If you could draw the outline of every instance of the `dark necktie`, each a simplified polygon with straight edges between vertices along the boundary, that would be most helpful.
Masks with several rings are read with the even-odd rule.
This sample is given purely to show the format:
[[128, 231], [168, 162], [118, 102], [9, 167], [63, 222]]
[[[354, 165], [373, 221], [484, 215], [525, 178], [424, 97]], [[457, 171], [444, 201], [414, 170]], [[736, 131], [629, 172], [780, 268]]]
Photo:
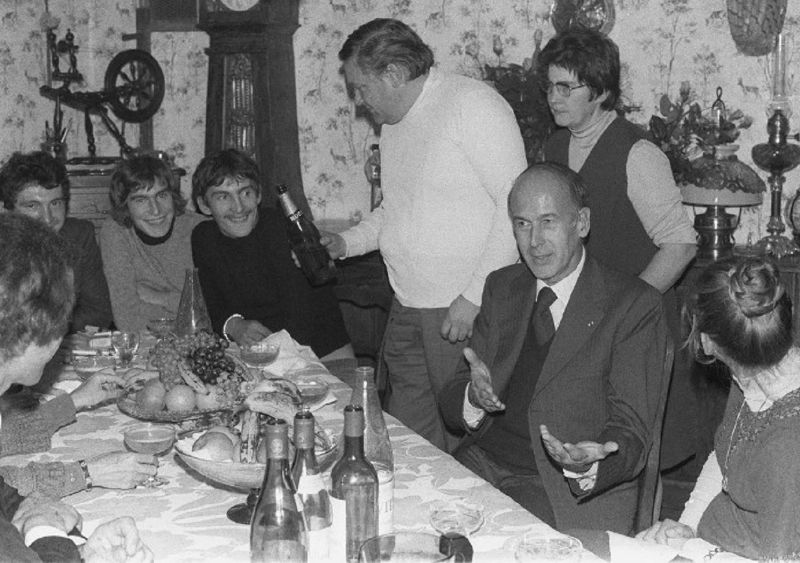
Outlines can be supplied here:
[[545, 286], [540, 290], [534, 307], [533, 316], [533, 328], [537, 343], [541, 346], [549, 342], [552, 338], [555, 332], [554, 322], [550, 310], [550, 306], [554, 303], [557, 298], [554, 292], [550, 288]]

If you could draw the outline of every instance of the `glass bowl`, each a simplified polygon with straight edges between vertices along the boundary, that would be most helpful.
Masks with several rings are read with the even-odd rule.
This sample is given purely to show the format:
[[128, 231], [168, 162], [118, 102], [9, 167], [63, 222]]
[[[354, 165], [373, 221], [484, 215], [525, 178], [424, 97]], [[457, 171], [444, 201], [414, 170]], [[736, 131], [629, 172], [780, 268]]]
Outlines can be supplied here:
[[539, 562], [580, 563], [583, 549], [582, 543], [576, 538], [551, 532], [547, 534], [540, 531], [526, 532], [515, 544], [514, 555], [516, 560], [522, 562]]
[[467, 536], [477, 531], [482, 525], [484, 521], [484, 509], [482, 505], [459, 498], [451, 500], [438, 501], [433, 504], [430, 511], [430, 524], [436, 531], [443, 535], [455, 533]]
[[254, 367], [264, 367], [275, 361], [280, 351], [280, 345], [262, 341], [251, 345], [240, 345], [240, 356], [243, 362], [249, 366]]
[[138, 453], [144, 453], [154, 455], [159, 455], [168, 452], [172, 447], [176, 439], [176, 431], [174, 426], [166, 424], [141, 423], [132, 426], [125, 430], [123, 435], [125, 445], [131, 450]]

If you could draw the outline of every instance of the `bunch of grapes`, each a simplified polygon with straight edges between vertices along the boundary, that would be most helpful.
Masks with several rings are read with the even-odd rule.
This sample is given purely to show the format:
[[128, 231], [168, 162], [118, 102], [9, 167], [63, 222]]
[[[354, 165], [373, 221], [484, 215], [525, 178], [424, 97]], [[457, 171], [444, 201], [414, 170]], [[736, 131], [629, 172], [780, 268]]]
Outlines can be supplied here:
[[180, 337], [172, 335], [159, 339], [151, 351], [150, 359], [153, 366], [159, 370], [162, 382], [168, 390], [176, 385], [184, 383], [177, 366], [183, 361], [205, 383], [214, 383], [222, 374], [226, 373], [235, 378], [237, 387], [243, 378], [233, 360], [224, 355], [229, 344], [227, 340], [205, 331], [201, 331], [192, 335]]
[[191, 353], [190, 360], [190, 365], [191, 369], [204, 383], [211, 384], [216, 383], [223, 373], [232, 374], [235, 370], [235, 364], [233, 360], [225, 355], [225, 349], [228, 343], [222, 339], [218, 339], [214, 344], [197, 348]]

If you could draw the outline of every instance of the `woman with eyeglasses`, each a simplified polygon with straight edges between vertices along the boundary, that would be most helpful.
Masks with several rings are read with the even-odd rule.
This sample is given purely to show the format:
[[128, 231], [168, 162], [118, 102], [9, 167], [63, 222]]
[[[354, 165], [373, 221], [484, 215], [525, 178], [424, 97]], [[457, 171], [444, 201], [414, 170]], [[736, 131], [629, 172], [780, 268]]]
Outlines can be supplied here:
[[166, 317], [174, 317], [177, 312], [187, 268], [193, 268], [191, 248], [191, 232], [204, 218], [198, 214], [185, 212], [186, 200], [181, 196], [179, 182], [166, 162], [153, 155], [142, 155], [120, 161], [112, 175], [110, 192], [112, 220], [106, 220], [99, 236], [104, 269], [108, 283], [115, 323], [118, 329], [126, 331], [138, 331], [145, 328], [149, 320]]
[[[665, 306], [674, 341], [678, 343], [678, 305], [672, 288], [695, 254], [695, 233], [682, 205], [680, 193], [674, 181], [668, 160], [657, 146], [645, 139], [645, 132], [616, 113], [620, 103], [620, 61], [618, 46], [601, 32], [585, 29], [571, 29], [558, 34], [549, 41], [540, 54], [539, 65], [545, 71], [548, 103], [558, 128], [545, 143], [545, 159], [563, 164], [581, 175], [587, 184], [593, 228], [585, 244], [589, 253], [605, 264], [626, 273], [638, 276], [664, 294]], [[676, 372], [670, 390], [662, 464], [664, 468], [675, 465], [694, 453], [694, 446], [684, 436], [696, 434], [691, 415], [687, 416], [686, 403], [692, 401], [687, 377]], [[683, 403], [679, 412], [674, 411], [678, 403]]]
[[792, 304], [774, 264], [763, 258], [741, 257], [712, 264], [701, 274], [687, 302], [686, 310], [691, 321], [689, 345], [700, 362], [722, 361], [729, 369], [733, 382], [723, 420], [716, 433], [713, 451], [706, 462], [679, 522], [664, 520], [637, 536], [648, 541], [677, 546], [691, 538], [699, 537], [727, 551], [752, 559], [794, 561], [800, 556], [800, 472], [797, 461], [800, 450], [800, 353], [792, 338]]

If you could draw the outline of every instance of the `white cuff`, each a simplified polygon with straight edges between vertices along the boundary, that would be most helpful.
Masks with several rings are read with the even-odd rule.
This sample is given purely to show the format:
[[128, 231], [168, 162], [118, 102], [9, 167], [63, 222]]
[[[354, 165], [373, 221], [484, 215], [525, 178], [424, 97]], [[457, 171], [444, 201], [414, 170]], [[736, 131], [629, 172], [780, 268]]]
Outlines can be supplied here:
[[470, 429], [475, 429], [481, 422], [487, 413], [481, 408], [473, 406], [468, 397], [471, 384], [470, 382], [465, 389], [463, 408], [463, 416], [465, 422]]
[[63, 530], [49, 525], [38, 525], [27, 531], [24, 538], [25, 544], [28, 547], [39, 539], [46, 537], [56, 537], [67, 538], [68, 536]]
[[237, 313], [238, 314], [233, 314], [228, 317], [224, 322], [222, 331], [223, 335], [229, 342], [232, 341], [227, 331], [228, 323], [232, 320], [237, 318], [245, 320], [242, 315]]
[[592, 489], [596, 482], [599, 462], [594, 462], [586, 472], [580, 473], [573, 472], [565, 469], [562, 470], [564, 476], [568, 478], [576, 479], [582, 491], [587, 491]]

